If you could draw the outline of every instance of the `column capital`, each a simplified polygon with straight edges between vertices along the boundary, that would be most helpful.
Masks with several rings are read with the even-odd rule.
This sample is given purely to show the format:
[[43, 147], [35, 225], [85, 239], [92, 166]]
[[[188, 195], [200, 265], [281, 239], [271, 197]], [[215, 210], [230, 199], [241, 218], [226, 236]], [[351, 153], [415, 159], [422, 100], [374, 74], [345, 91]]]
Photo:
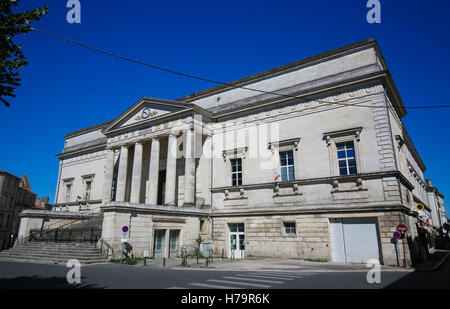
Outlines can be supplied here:
[[183, 127], [183, 131], [188, 132], [194, 132], [194, 125], [192, 124], [187, 125], [184, 129]]

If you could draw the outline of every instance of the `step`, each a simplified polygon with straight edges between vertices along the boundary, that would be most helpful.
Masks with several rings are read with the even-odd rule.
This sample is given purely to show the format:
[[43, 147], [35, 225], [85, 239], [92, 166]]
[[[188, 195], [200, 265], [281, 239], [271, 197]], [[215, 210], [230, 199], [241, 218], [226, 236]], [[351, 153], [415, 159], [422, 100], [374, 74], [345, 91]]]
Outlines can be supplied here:
[[41, 258], [45, 258], [49, 257], [54, 258], [52, 257], [71, 258], [93, 258], [104, 257], [107, 255], [99, 254], [92, 254], [88, 255], [78, 254], [48, 254], [43, 252], [41, 253], [28, 253], [26, 254], [9, 252], [7, 253], [1, 254], [0, 257], [9, 257], [26, 258], [30, 257]]
[[66, 262], [70, 260], [75, 259], [79, 261], [81, 263], [85, 263], [93, 261], [107, 261], [107, 257], [93, 257], [89, 258], [75, 257], [25, 257], [7, 256], [3, 257], [3, 255], [0, 259], [22, 260], [26, 260], [26, 261], [30, 260], [37, 261], [49, 262], [56, 261], [62, 261]]
[[93, 248], [80, 249], [62, 248], [57, 249], [53, 248], [52, 249], [40, 248], [28, 249], [30, 248], [14, 248], [7, 251], [24, 253], [31, 252], [45, 252], [57, 254], [58, 253], [66, 253], [70, 254], [75, 253], [84, 253], [88, 254], [93, 253], [98, 253], [102, 252], [99, 249]]
[[100, 253], [92, 254], [49, 254], [44, 252], [40, 253], [29, 253], [25, 254], [21, 253], [17, 253], [9, 252], [10, 253], [5, 253], [0, 255], [0, 257], [16, 257], [20, 258], [25, 257], [44, 258], [49, 257], [54, 257], [75, 258], [94, 258], [106, 256], [107, 255], [99, 254]]
[[[51, 250], [55, 251], [60, 250], [68, 250], [75, 251], [73, 250], [85, 251], [100, 250], [101, 248], [100, 246], [98, 247], [94, 245], [92, 246], [19, 246], [9, 249], [10, 250]], [[102, 247], [105, 248], [105, 246]]]
[[42, 247], [28, 248], [23, 247], [19, 248], [17, 247], [12, 249], [4, 250], [5, 251], [28, 252], [33, 251], [39, 251], [60, 252], [100, 252], [100, 248], [90, 247], [92, 248], [73, 248], [69, 247], [53, 248], [40, 248]]
[[[9, 258], [5, 258], [1, 257], [0, 260], [8, 261], [23, 262], [28, 262], [46, 264], [63, 264], [65, 265], [68, 261], [68, 259], [39, 259]], [[92, 259], [90, 260], [79, 260], [82, 265], [90, 264], [95, 263], [107, 263], [107, 259]]]
[[60, 244], [54, 243], [56, 244], [48, 243], [42, 243], [38, 244], [32, 244], [34, 245], [29, 244], [25, 244], [14, 247], [15, 248], [68, 248], [66, 247], [75, 248], [95, 248], [97, 244], [93, 243], [86, 244], [80, 245], [76, 245], [69, 243], [58, 243]]

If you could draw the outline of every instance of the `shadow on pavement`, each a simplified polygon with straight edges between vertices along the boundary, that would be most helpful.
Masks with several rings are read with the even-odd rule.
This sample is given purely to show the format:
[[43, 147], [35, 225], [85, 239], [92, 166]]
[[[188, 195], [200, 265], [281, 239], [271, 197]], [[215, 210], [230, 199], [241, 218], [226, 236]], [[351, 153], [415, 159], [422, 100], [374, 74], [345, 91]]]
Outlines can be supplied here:
[[78, 284], [69, 284], [66, 279], [67, 278], [55, 277], [44, 278], [37, 276], [21, 276], [23, 277], [10, 278], [6, 279], [4, 278], [0, 279], [0, 288], [3, 289], [100, 289], [96, 285], [88, 284], [90, 285]]
[[425, 269], [425, 267], [430, 267], [432, 264], [426, 264], [422, 267], [418, 267], [415, 272], [413, 272], [405, 276], [384, 288], [389, 289], [450, 289], [450, 258], [447, 258], [443, 264], [439, 268], [435, 270]]

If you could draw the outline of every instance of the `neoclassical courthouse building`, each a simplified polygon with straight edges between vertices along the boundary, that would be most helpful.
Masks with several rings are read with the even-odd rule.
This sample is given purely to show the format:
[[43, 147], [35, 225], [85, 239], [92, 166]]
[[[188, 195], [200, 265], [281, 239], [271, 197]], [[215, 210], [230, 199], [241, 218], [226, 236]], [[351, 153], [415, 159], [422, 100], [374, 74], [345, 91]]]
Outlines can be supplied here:
[[[178, 255], [180, 248], [194, 249], [198, 237], [211, 244], [214, 254], [237, 258], [253, 256], [325, 259], [340, 262], [365, 262], [370, 259], [378, 259], [386, 265], [397, 264], [396, 248], [390, 241], [398, 224], [407, 224], [407, 236], [399, 241], [401, 258], [410, 262], [421, 255], [421, 229], [428, 229], [424, 223], [428, 218], [429, 228], [440, 229], [447, 220], [442, 196], [424, 176], [426, 169], [401, 120], [407, 113], [376, 40], [369, 39], [174, 100], [168, 100], [144, 97], [116, 118], [66, 135], [63, 152], [57, 156], [60, 160], [55, 206], [56, 211], [83, 212], [103, 212], [102, 238], [118, 249], [125, 236], [138, 257], [148, 250], [153, 257]], [[426, 209], [418, 213], [414, 207], [421, 202]], [[128, 234], [123, 237], [121, 227], [129, 226]]]

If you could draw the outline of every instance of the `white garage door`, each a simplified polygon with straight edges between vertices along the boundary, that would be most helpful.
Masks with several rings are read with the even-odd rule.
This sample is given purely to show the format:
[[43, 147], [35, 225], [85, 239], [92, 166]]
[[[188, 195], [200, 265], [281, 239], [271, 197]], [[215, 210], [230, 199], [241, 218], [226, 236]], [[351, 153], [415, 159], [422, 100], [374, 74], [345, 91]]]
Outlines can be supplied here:
[[376, 259], [380, 260], [379, 237], [377, 222], [376, 218], [345, 218], [343, 219], [330, 219], [332, 250], [333, 261], [338, 262], [348, 262], [365, 263], [371, 259]]

